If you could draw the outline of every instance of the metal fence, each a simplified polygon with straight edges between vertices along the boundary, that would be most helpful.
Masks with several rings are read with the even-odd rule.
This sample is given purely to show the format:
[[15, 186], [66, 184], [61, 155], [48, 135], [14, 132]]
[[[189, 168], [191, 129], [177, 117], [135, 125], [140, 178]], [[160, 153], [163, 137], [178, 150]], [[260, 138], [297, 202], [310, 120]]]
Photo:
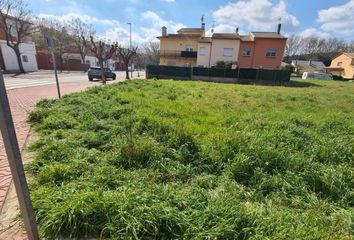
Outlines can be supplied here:
[[147, 66], [146, 73], [147, 78], [154, 78], [152, 77], [161, 78], [184, 79], [195, 79], [207, 81], [225, 82], [256, 83], [263, 83], [276, 84], [276, 85], [285, 83], [290, 81], [291, 72], [286, 70], [275, 70], [251, 68], [222, 69], [218, 68], [212, 68], [196, 67], [190, 68], [186, 67], [164, 66], [151, 66]]

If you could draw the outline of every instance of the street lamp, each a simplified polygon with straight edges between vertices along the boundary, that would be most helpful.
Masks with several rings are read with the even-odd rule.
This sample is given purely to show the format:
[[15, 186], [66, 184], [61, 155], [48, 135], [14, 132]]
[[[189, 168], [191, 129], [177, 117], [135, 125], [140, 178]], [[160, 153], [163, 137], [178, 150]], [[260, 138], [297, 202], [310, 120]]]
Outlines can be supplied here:
[[127, 23], [130, 27], [130, 45], [129, 49], [131, 50], [132, 44], [132, 37], [131, 33], [132, 23]]
[[[130, 43], [129, 50], [132, 50], [132, 30], [131, 32], [132, 27], [132, 23], [128, 22], [130, 23], [126, 23], [130, 26]], [[131, 70], [130, 68], [131, 72], [131, 79], [133, 77], [133, 73], [132, 64], [130, 64]]]

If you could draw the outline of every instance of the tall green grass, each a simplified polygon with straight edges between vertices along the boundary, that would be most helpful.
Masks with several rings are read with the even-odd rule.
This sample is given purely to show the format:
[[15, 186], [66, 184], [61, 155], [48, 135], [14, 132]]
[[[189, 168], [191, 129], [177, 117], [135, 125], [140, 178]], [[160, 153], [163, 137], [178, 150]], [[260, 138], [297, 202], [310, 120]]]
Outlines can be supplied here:
[[33, 179], [30, 187], [33, 204], [42, 235], [48, 238], [66, 237], [75, 238], [128, 239], [353, 239], [354, 196], [354, 83], [324, 81], [308, 82], [292, 82], [289, 87], [250, 86], [162, 80], [138, 80], [92, 89], [85, 92], [65, 96], [60, 101], [46, 100], [39, 102], [36, 110], [28, 118], [40, 138], [29, 148], [36, 152], [36, 158], [27, 168]]

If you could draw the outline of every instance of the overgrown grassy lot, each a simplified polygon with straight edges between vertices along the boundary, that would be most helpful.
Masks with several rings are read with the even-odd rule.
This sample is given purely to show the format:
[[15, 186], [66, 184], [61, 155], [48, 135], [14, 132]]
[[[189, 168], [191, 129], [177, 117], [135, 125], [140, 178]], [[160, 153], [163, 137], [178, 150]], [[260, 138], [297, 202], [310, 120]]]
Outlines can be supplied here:
[[35, 211], [42, 235], [52, 239], [59, 236], [85, 238], [91, 237], [107, 239], [353, 239], [354, 215], [354, 83], [329, 81], [297, 81], [286, 87], [258, 86], [163, 80], [134, 80], [66, 96], [59, 101], [43, 100], [29, 118], [40, 138], [29, 148], [36, 152], [36, 158], [27, 168], [32, 177], [30, 187]]

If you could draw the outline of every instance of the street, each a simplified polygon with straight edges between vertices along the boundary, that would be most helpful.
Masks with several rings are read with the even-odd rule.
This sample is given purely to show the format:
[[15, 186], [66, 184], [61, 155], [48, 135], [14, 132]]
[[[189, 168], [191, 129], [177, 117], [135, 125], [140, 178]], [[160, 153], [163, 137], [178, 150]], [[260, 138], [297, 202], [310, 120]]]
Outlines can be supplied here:
[[[39, 86], [56, 84], [54, 74], [54, 72], [49, 70], [41, 70], [41, 71], [23, 74], [18, 75], [10, 74], [5, 74], [4, 77], [6, 88], [8, 90], [22, 88], [32, 87]], [[84, 83], [88, 82], [87, 73], [74, 71], [70, 72], [58, 72], [59, 84], [69, 83]], [[114, 73], [116, 73], [117, 77], [116, 81], [121, 81], [125, 79], [125, 71], [118, 71]], [[145, 78], [145, 72], [140, 70], [139, 74], [139, 78]], [[138, 78], [138, 72], [133, 72], [133, 78]]]

